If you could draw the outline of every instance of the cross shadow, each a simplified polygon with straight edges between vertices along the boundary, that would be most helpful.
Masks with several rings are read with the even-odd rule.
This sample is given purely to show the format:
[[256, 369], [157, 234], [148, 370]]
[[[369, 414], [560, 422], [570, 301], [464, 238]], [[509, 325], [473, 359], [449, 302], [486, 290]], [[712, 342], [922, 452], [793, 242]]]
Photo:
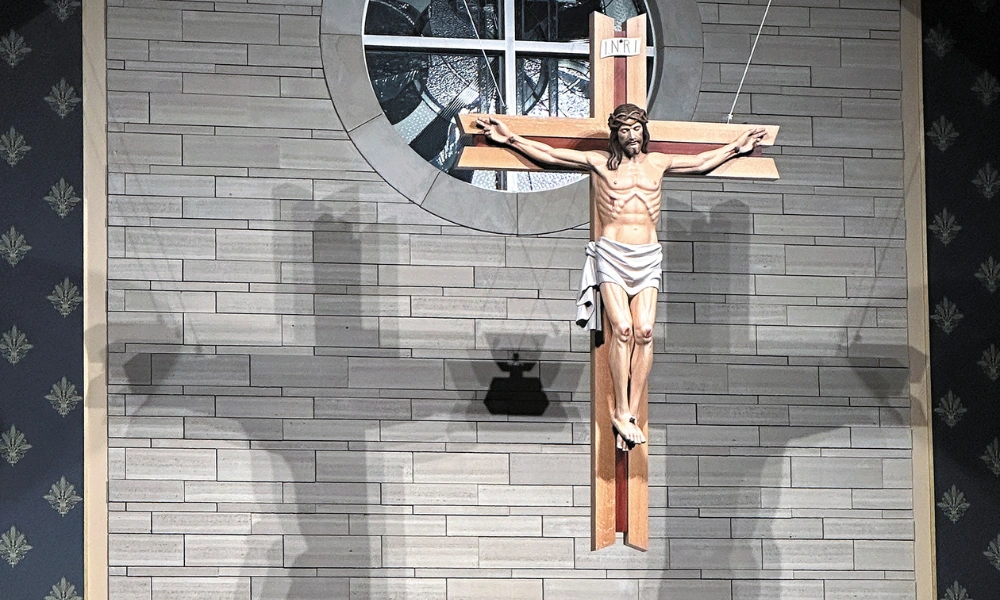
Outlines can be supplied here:
[[[382, 483], [405, 481], [413, 476], [408, 454], [366, 451], [385, 436], [378, 419], [409, 417], [410, 406], [404, 389], [397, 398], [361, 400], [347, 388], [356, 356], [361, 380], [373, 370], [363, 362], [380, 360], [379, 335], [394, 335], [390, 326], [378, 324], [384, 301], [378, 294], [378, 264], [394, 262], [389, 255], [398, 252], [383, 236], [362, 234], [364, 223], [374, 221], [374, 206], [359, 199], [380, 191], [365, 183], [325, 182], [284, 183], [245, 204], [253, 214], [230, 213], [227, 217], [279, 221], [284, 229], [232, 230], [228, 247], [219, 241], [217, 259], [184, 261], [184, 280], [153, 284], [166, 290], [213, 290], [211, 305], [197, 303], [201, 293], [124, 290], [120, 310], [135, 311], [113, 320], [110, 330], [112, 573], [130, 565], [129, 577], [111, 577], [113, 591], [150, 589], [156, 594], [211, 593], [215, 598], [264, 600], [349, 598], [357, 600], [397, 593], [399, 586], [382, 571], [382, 539], [428, 527], [427, 519], [406, 514], [403, 506], [371, 511], [386, 498]], [[182, 566], [173, 576], [130, 576], [142, 563]]]
[[[590, 553], [586, 480], [589, 432], [589, 402], [573, 401], [588, 386], [587, 368], [541, 334], [440, 335], [399, 296], [419, 296], [422, 287], [405, 269], [412, 256], [402, 237], [366, 230], [362, 184], [344, 184], [325, 193], [278, 187], [272, 217], [309, 241], [301, 245], [275, 228], [241, 246], [242, 260], [186, 261], [184, 276], [220, 274], [211, 314], [279, 315], [279, 338], [268, 345], [241, 337], [264, 335], [200, 317], [190, 298], [132, 292], [128, 282], [115, 282], [124, 308], [148, 315], [131, 325], [111, 325], [111, 474], [113, 590], [148, 587], [162, 593], [212, 589], [217, 597], [242, 599], [444, 597], [447, 577], [412, 578], [412, 569], [456, 569], [477, 567], [482, 546], [502, 548], [504, 536], [572, 539], [575, 567], [602, 569], [625, 596], [646, 600], [687, 594], [702, 598], [813, 598], [816, 582], [783, 579], [820, 521], [860, 501], [904, 510], [896, 493], [887, 505], [879, 488], [852, 490], [796, 479], [821, 448], [851, 454], [853, 432], [891, 423], [906, 428], [905, 383], [877, 369], [884, 360], [900, 360], [900, 347], [853, 337], [835, 379], [825, 381], [819, 369], [762, 352], [754, 326], [778, 323], [752, 272], [769, 249], [724, 242], [749, 234], [751, 208], [740, 201], [705, 194], [705, 206], [671, 213], [666, 236], [668, 264], [650, 396], [650, 553], [620, 548]], [[488, 401], [520, 368], [525, 391], [543, 395], [548, 404], [542, 414], [491, 413]], [[549, 514], [516, 505], [516, 495], [541, 488], [570, 502]], [[140, 557], [156, 542], [157, 564], [182, 567], [169, 575], [143, 570]], [[846, 410], [870, 402], [874, 424], [847, 420]], [[498, 531], [483, 531], [466, 513], [491, 519]], [[589, 579], [581, 599], [605, 588]], [[665, 579], [639, 579], [637, 571], [666, 573]], [[835, 404], [808, 414], [817, 399]], [[183, 288], [184, 278], [158, 287]], [[696, 571], [700, 578], [677, 578], [678, 573]]]
[[[571, 443], [587, 417], [571, 397], [581, 384], [583, 365], [563, 364], [563, 352], [541, 338], [503, 333], [463, 337], [434, 330], [441, 304], [441, 283], [427, 279], [411, 259], [408, 235], [446, 224], [427, 215], [407, 214], [398, 235], [391, 224], [374, 227], [374, 194], [393, 195], [372, 183], [339, 183], [320, 190], [284, 184], [252, 203], [255, 219], [280, 222], [282, 227], [222, 233], [215, 260], [185, 260], [177, 279], [134, 293], [134, 282], [112, 282], [119, 304], [111, 326], [112, 586], [119, 592], [147, 589], [154, 595], [210, 590], [216, 597], [261, 600], [325, 598], [445, 597], [446, 579], [404, 577], [415, 568], [470, 568], [477, 565], [482, 531], [446, 515], [468, 513], [498, 519], [497, 524], [519, 531], [541, 519], [534, 510], [512, 516], [509, 460], [520, 466], [532, 453], [509, 458], [503, 449]], [[490, 415], [485, 404], [492, 378], [516, 336], [520, 356], [535, 364], [537, 384], [530, 384], [550, 402], [541, 423], [533, 415]], [[143, 563], [178, 567], [167, 576], [141, 570]], [[205, 289], [213, 289], [213, 303], [198, 305]]]
[[[868, 309], [843, 311], [844, 321], [832, 324], [854, 332], [841, 347], [785, 338], [788, 326], [805, 324], [789, 320], [785, 307], [797, 304], [791, 291], [778, 291], [785, 283], [770, 276], [784, 274], [784, 240], [761, 244], [752, 237], [754, 209], [732, 195], [709, 190], [687, 194], [664, 191], [669, 212], [664, 240], [679, 262], [668, 265], [660, 319], [666, 322], [665, 341], [651, 377], [651, 389], [667, 392], [650, 398], [651, 445], [650, 452], [650, 553], [640, 556], [616, 549], [607, 556], [626, 577], [629, 569], [700, 572], [700, 577], [639, 581], [636, 592], [639, 600], [685, 596], [739, 600], [766, 598], [823, 600], [824, 580], [792, 580], [787, 574], [794, 570], [825, 571], [854, 569], [854, 541], [859, 529], [877, 522], [857, 517], [864, 509], [905, 511], [912, 508], [909, 451], [881, 451], [881, 445], [908, 447], [909, 417], [905, 338], [872, 344], [875, 321], [864, 320], [865, 330], [850, 320]], [[905, 544], [912, 540], [912, 519], [878, 521], [877, 541], [865, 550], [876, 554], [884, 540], [886, 551], [903, 559], [885, 562], [882, 568], [905, 570]], [[905, 594], [906, 582], [872, 583]], [[843, 359], [816, 359], [828, 352]], [[682, 260], [688, 242], [689, 266]]]

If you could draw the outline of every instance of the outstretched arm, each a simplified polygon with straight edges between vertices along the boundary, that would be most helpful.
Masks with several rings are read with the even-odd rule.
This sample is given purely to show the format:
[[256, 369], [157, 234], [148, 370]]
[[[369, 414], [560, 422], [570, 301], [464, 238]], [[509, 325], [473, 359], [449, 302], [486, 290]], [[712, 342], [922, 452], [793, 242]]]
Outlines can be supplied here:
[[528, 139], [512, 133], [505, 123], [494, 117], [476, 119], [477, 126], [482, 129], [487, 139], [497, 144], [511, 147], [534, 161], [551, 166], [566, 167], [578, 170], [591, 170], [595, 165], [589, 153], [570, 149], [554, 148], [544, 143]]
[[717, 149], [704, 152], [697, 155], [677, 155], [671, 156], [670, 164], [666, 168], [667, 173], [705, 173], [710, 171], [730, 159], [750, 151], [760, 143], [766, 136], [766, 130], [762, 128], [748, 130], [742, 134], [733, 142]]

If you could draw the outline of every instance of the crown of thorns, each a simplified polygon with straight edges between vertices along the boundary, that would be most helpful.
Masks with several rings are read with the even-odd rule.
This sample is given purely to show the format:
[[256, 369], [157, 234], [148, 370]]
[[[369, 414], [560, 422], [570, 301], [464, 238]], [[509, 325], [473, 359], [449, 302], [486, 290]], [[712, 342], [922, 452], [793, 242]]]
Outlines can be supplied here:
[[621, 107], [617, 109], [609, 116], [608, 123], [610, 129], [614, 130], [623, 125], [627, 125], [629, 121], [644, 123], [648, 123], [648, 116], [646, 110], [633, 105], [629, 107]]

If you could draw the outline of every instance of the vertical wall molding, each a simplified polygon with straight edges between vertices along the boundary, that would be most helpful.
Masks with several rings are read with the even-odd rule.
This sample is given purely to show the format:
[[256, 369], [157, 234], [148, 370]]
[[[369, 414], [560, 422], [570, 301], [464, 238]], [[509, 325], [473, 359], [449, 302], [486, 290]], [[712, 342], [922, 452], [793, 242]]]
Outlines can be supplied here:
[[105, 0], [83, 0], [83, 64], [84, 176], [83, 197], [84, 231], [84, 554], [84, 597], [94, 600], [108, 598], [107, 425], [107, 255], [107, 92]]
[[904, 184], [906, 226], [907, 298], [911, 409], [913, 453], [913, 501], [915, 525], [915, 574], [918, 600], [935, 600], [936, 596], [935, 526], [933, 474], [932, 405], [930, 378], [927, 242], [923, 116], [922, 41], [920, 0], [903, 0], [901, 8], [901, 56], [903, 76], [902, 105], [903, 114]]

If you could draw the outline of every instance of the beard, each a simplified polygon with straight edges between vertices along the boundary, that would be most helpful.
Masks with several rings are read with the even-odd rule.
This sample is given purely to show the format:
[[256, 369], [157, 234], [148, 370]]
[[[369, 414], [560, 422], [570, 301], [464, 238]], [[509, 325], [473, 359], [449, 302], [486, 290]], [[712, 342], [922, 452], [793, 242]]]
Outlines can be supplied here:
[[623, 152], [626, 156], [630, 158], [634, 157], [640, 153], [641, 149], [641, 143], [638, 141], [632, 141], [621, 144]]

